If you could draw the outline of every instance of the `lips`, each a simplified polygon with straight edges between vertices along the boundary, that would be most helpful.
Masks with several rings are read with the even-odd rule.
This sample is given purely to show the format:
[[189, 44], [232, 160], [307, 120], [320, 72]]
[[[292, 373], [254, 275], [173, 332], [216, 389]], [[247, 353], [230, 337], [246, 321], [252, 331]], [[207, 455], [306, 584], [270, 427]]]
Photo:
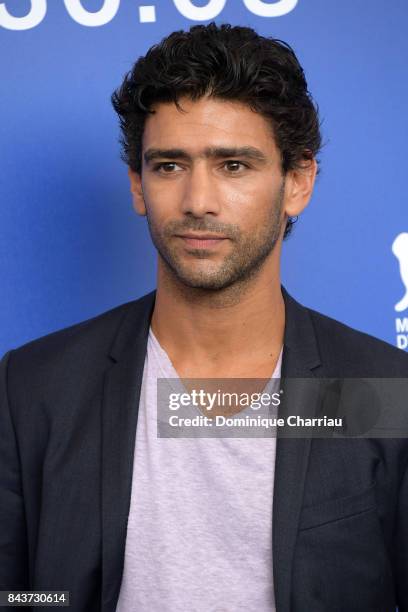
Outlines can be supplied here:
[[217, 234], [212, 234], [208, 233], [204, 234], [192, 233], [187, 233], [179, 235], [179, 237], [192, 239], [203, 240], [210, 240], [214, 239], [221, 240], [226, 238], [225, 236]]
[[185, 244], [193, 248], [200, 249], [207, 249], [216, 247], [220, 245], [223, 241], [227, 239], [226, 237], [218, 234], [203, 234], [185, 233], [187, 234], [178, 235], [179, 238], [183, 240]]

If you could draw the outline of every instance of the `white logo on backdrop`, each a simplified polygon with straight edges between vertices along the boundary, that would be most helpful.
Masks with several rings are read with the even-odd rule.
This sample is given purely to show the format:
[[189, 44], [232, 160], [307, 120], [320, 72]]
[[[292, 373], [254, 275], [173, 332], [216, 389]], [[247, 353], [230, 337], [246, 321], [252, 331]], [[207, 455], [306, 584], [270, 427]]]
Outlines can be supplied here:
[[398, 312], [402, 312], [408, 308], [408, 232], [403, 232], [396, 237], [392, 245], [392, 251], [393, 253], [399, 261], [401, 280], [405, 288], [405, 293], [401, 300], [395, 305], [395, 310]]
[[[393, 253], [398, 260], [401, 279], [405, 292], [401, 299], [395, 304], [395, 311], [401, 313], [407, 309], [408, 309], [408, 232], [401, 232], [394, 240], [391, 248]], [[404, 350], [408, 348], [408, 316], [395, 316], [396, 344], [397, 347]]]
[[[100, 9], [92, 12], [85, 9], [82, 4], [81, 0], [64, 0], [65, 7], [72, 19], [82, 26], [91, 27], [98, 27], [109, 23], [116, 15], [120, 7], [121, 0], [101, 0], [102, 5]], [[27, 30], [38, 26], [45, 18], [47, 11], [47, 0], [30, 0], [30, 10], [26, 15], [18, 17], [9, 12], [5, 1], [0, 1], [0, 26], [10, 30]], [[204, 21], [216, 18], [225, 7], [227, 0], [208, 0], [205, 6], [196, 6], [192, 0], [166, 0], [172, 2], [181, 15], [193, 21]], [[299, 0], [278, 0], [274, 2], [267, 2], [263, 0], [241, 0], [246, 8], [252, 13], [261, 17], [279, 17], [289, 13], [297, 6]], [[156, 8], [153, 4], [138, 7], [140, 23], [148, 23], [157, 21]], [[10, 7], [14, 2], [10, 1]]]

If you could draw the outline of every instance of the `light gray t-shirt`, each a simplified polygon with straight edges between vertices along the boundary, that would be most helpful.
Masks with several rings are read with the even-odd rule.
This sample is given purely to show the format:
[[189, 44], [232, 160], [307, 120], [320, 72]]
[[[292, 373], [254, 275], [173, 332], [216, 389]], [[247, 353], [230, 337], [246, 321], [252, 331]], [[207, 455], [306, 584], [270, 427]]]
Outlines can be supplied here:
[[[116, 612], [270, 612], [275, 610], [272, 563], [272, 512], [276, 437], [252, 438], [157, 438], [157, 378], [179, 378], [169, 358], [150, 329], [141, 390], [135, 448], [130, 510], [128, 520], [123, 576]], [[282, 350], [272, 377], [280, 378]]]

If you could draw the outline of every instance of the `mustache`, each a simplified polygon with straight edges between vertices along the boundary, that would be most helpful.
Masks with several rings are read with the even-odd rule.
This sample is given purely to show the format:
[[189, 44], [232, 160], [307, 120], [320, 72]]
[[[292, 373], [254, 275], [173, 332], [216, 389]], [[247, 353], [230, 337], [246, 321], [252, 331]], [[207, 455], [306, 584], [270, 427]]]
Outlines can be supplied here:
[[213, 221], [202, 219], [196, 219], [192, 218], [181, 221], [172, 221], [167, 224], [164, 229], [163, 232], [165, 236], [169, 237], [175, 234], [190, 231], [216, 233], [218, 233], [231, 239], [239, 238], [240, 234], [239, 226], [234, 224], [214, 223]]

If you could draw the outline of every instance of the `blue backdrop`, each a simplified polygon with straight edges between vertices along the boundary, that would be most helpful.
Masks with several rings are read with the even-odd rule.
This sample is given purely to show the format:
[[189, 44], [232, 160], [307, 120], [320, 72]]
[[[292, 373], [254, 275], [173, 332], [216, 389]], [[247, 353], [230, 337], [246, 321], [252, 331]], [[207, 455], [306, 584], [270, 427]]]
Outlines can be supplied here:
[[212, 20], [252, 26], [263, 35], [278, 37], [292, 44], [304, 67], [311, 90], [320, 107], [325, 145], [321, 155], [322, 169], [311, 205], [298, 221], [293, 236], [284, 244], [282, 279], [288, 290], [301, 302], [406, 350], [408, 345], [408, 303], [401, 302], [408, 282], [408, 219], [406, 199], [406, 161], [408, 80], [406, 76], [408, 45], [406, 30], [408, 8], [405, 1], [317, 0], [150, 0], [69, 0], [10, 0], [0, 3], [0, 69], [1, 73], [0, 256], [1, 293], [0, 308], [0, 353], [36, 337], [90, 317], [151, 290], [155, 284], [155, 256], [144, 219], [137, 218], [131, 207], [126, 168], [119, 158], [117, 119], [110, 105], [110, 95], [137, 57], [169, 32]]

